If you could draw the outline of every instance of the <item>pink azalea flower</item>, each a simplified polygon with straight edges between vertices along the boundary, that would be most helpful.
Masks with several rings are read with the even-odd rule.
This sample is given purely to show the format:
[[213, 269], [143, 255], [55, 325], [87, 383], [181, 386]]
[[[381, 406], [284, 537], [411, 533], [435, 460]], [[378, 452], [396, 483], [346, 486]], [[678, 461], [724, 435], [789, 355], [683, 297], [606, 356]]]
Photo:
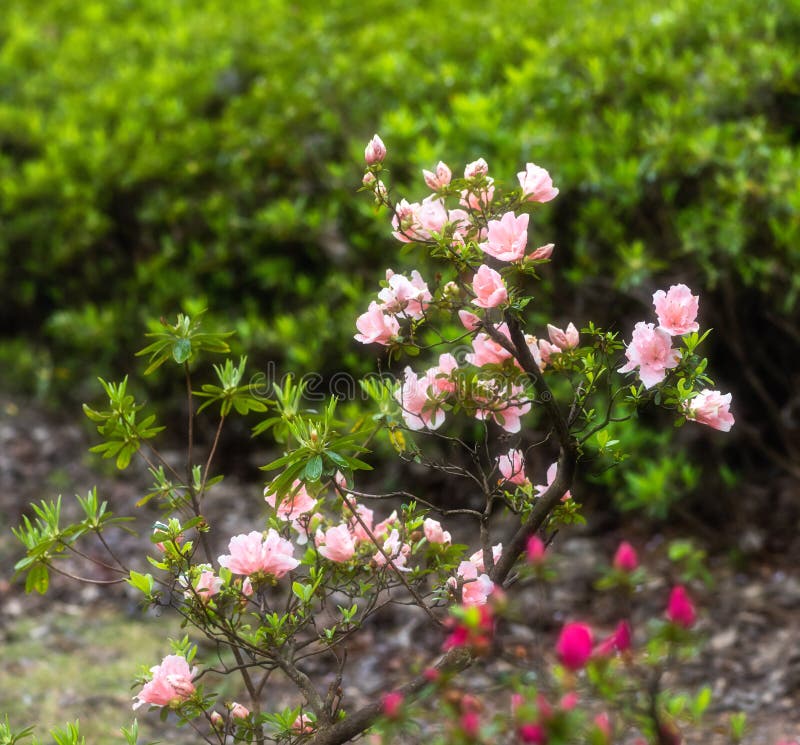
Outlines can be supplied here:
[[498, 387], [490, 381], [484, 383], [483, 388], [488, 395], [473, 394], [473, 400], [480, 406], [476, 409], [475, 417], [480, 420], [486, 420], [490, 417], [507, 432], [514, 434], [519, 432], [521, 428], [521, 417], [530, 411], [531, 407], [530, 402], [523, 398], [524, 390], [523, 386], [513, 385], [509, 390], [504, 386], [503, 395], [499, 395]]
[[455, 357], [449, 353], [440, 354], [438, 365], [429, 369], [426, 373], [430, 390], [442, 394], [453, 393], [456, 389], [456, 384], [452, 379], [452, 375], [458, 368], [458, 363]]
[[544, 542], [535, 534], [528, 539], [527, 544], [526, 551], [529, 562], [534, 565], [539, 565], [543, 563], [545, 559], [546, 549]]
[[523, 455], [521, 451], [516, 449], [511, 449], [505, 454], [498, 456], [498, 465], [501, 473], [505, 480], [513, 484], [522, 485], [530, 483], [525, 474], [525, 464]]
[[135, 710], [145, 703], [155, 706], [167, 706], [174, 707], [190, 698], [195, 690], [192, 680], [196, 674], [197, 668], [190, 668], [188, 663], [183, 656], [175, 655], [169, 655], [163, 659], [161, 664], [151, 668], [152, 677], [137, 695], [133, 706]]
[[373, 511], [365, 506], [358, 503], [355, 507], [356, 512], [361, 519], [361, 523], [354, 517], [350, 517], [349, 526], [350, 530], [354, 539], [358, 541], [367, 541], [371, 540], [367, 531], [373, 531]]
[[526, 163], [526, 170], [517, 174], [520, 185], [524, 195], [528, 201], [544, 203], [553, 199], [558, 195], [559, 190], [553, 187], [552, 179], [547, 170], [532, 163]]
[[249, 576], [259, 573], [263, 573], [279, 578], [298, 566], [300, 562], [292, 556], [295, 547], [287, 540], [283, 539], [274, 529], [270, 528], [265, 539], [261, 532], [254, 531], [232, 537], [229, 543], [230, 554], [220, 556], [218, 560], [220, 565], [227, 568], [234, 574]]
[[277, 496], [273, 489], [272, 485], [265, 486], [264, 495], [265, 501], [276, 510], [276, 516], [280, 519], [286, 521], [291, 521], [295, 520], [300, 516], [313, 510], [316, 504], [316, 500], [309, 495], [304, 484], [298, 480], [295, 480], [292, 486], [292, 491], [282, 500], [276, 505]]
[[547, 326], [548, 334], [553, 345], [562, 351], [567, 351], [578, 346], [579, 342], [579, 332], [571, 321], [565, 331], [549, 324]]
[[398, 517], [395, 509], [387, 518], [376, 525], [373, 532], [376, 537], [386, 536], [398, 522]]
[[[464, 580], [462, 587], [462, 601], [465, 606], [478, 606], [485, 605], [489, 596], [492, 592], [494, 588], [494, 584], [487, 574], [483, 573], [479, 575], [479, 571], [471, 561], [462, 561], [457, 570], [457, 575]], [[448, 581], [452, 586], [456, 585], [456, 579], [452, 578]]]
[[583, 668], [591, 656], [593, 644], [593, 635], [590, 627], [581, 623], [568, 623], [563, 628], [556, 644], [556, 651], [562, 664], [569, 669], [575, 671]]
[[437, 429], [444, 423], [445, 413], [442, 409], [439, 401], [430, 398], [428, 394], [431, 382], [428, 376], [419, 378], [409, 366], [405, 368], [405, 379], [395, 394], [395, 398], [401, 406], [403, 419], [409, 428], [416, 431], [426, 428], [433, 430]]
[[488, 165], [484, 158], [479, 158], [479, 159], [470, 163], [465, 167], [464, 178], [469, 179], [488, 174]]
[[684, 284], [672, 285], [667, 293], [661, 290], [654, 293], [653, 301], [660, 327], [672, 335], [681, 335], [698, 330], [699, 326], [696, 319], [698, 313], [699, 297], [691, 294], [691, 290]]
[[386, 315], [376, 301], [372, 301], [369, 306], [368, 311], [360, 316], [356, 321], [356, 325], [360, 333], [356, 334], [354, 338], [364, 344], [377, 343], [385, 346], [399, 333], [399, 322], [391, 315]]
[[464, 328], [470, 331], [477, 329], [481, 322], [481, 320], [477, 315], [465, 310], [460, 310], [458, 313], [459, 318]]
[[374, 165], [383, 161], [387, 152], [385, 145], [379, 136], [376, 133], [365, 148], [365, 160], [368, 165]]
[[544, 339], [539, 339], [538, 342], [539, 351], [541, 356], [542, 363], [545, 365], [550, 362], [550, 356], [553, 354], [557, 354], [561, 352], [560, 348], [552, 344], [548, 341]]
[[[488, 334], [481, 332], [476, 335], [472, 342], [473, 352], [466, 355], [465, 358], [467, 362], [478, 367], [489, 364], [501, 364], [506, 360], [511, 358], [512, 354], [501, 345], [489, 337]], [[505, 328], [505, 323], [500, 325]], [[500, 326], [497, 330], [501, 330]]]
[[631, 640], [632, 634], [630, 626], [627, 621], [621, 621], [611, 635], [597, 646], [595, 650], [594, 655], [601, 658], [610, 657], [616, 652], [624, 652], [631, 648]]
[[671, 336], [661, 328], [655, 328], [653, 323], [638, 322], [635, 326], [632, 339], [626, 350], [627, 363], [618, 370], [622, 372], [629, 372], [638, 367], [640, 379], [646, 388], [650, 388], [665, 379], [668, 370], [677, 366], [680, 359], [680, 353], [671, 347]]
[[666, 612], [668, 620], [675, 624], [687, 629], [691, 628], [695, 624], [696, 618], [696, 610], [685, 588], [680, 585], [676, 585], [672, 590], [670, 595]]
[[[546, 476], [547, 484], [534, 485], [534, 492], [536, 496], [542, 496], [545, 492], [548, 489], [555, 479], [557, 474], [557, 462], [552, 464], [551, 464], [547, 471]], [[565, 501], [571, 498], [571, 492], [567, 491], [560, 500]]]
[[440, 160], [434, 172], [423, 170], [424, 179], [429, 188], [436, 190], [449, 185], [452, 177], [452, 173], [449, 167]]
[[355, 552], [355, 543], [347, 525], [343, 524], [328, 529], [324, 534], [324, 545], [319, 547], [319, 553], [323, 556], [331, 561], [338, 563], [343, 563], [349, 561], [353, 556]]
[[248, 598], [252, 596], [254, 590], [251, 581], [249, 577], [244, 579], [242, 584], [241, 591], [244, 596]]
[[230, 708], [230, 713], [233, 718], [238, 719], [246, 719], [250, 715], [250, 711], [246, 707], [239, 703], [233, 702]]
[[443, 544], [447, 544], [451, 543], [451, 536], [448, 531], [444, 531], [439, 521], [437, 521], [431, 518], [426, 518], [423, 524], [424, 534], [429, 543]]
[[291, 728], [293, 732], [305, 734], [313, 732], [315, 727], [314, 721], [306, 714], [300, 714], [294, 721]]
[[411, 204], [405, 199], [403, 199], [395, 205], [395, 213], [392, 218], [393, 236], [402, 242], [407, 243], [417, 239], [423, 240], [423, 236], [418, 236], [413, 227], [417, 223], [416, 212], [420, 205], [416, 203]]
[[540, 261], [551, 258], [554, 248], [554, 243], [551, 243], [540, 246], [526, 256], [527, 260]]
[[399, 717], [404, 700], [404, 697], [402, 693], [398, 691], [393, 691], [382, 695], [381, 705], [382, 713], [389, 719], [396, 719]]
[[[478, 572], [484, 572], [485, 570], [483, 552], [482, 549], [477, 551], [470, 556], [469, 561], [475, 567]], [[493, 562], [496, 564], [502, 556], [502, 543], [498, 543], [492, 547], [492, 552]]]
[[489, 221], [487, 238], [486, 242], [479, 244], [480, 248], [486, 253], [502, 261], [512, 262], [522, 259], [527, 245], [527, 233], [529, 221], [529, 214], [523, 214], [518, 217], [512, 212], [507, 212], [498, 220]]
[[480, 211], [489, 205], [493, 199], [495, 190], [493, 179], [487, 176], [485, 185], [468, 189], [462, 190], [460, 194], [460, 204], [473, 210]]
[[480, 728], [480, 717], [478, 712], [474, 710], [469, 710], [461, 714], [459, 722], [462, 730], [467, 737], [474, 738], [478, 735]]
[[500, 274], [496, 271], [485, 265], [481, 265], [473, 278], [473, 287], [476, 297], [472, 302], [482, 308], [491, 308], [496, 307], [506, 302], [508, 298], [507, 290]]
[[[219, 577], [215, 575], [213, 571], [209, 570], [203, 570], [194, 586], [194, 592], [202, 602], [207, 603], [210, 598], [218, 593], [223, 585], [223, 580]], [[192, 596], [191, 590], [184, 593], [188, 597]]]
[[619, 545], [615, 553], [613, 560], [613, 567], [620, 571], [628, 573], [635, 571], [639, 564], [637, 552], [631, 544], [626, 541], [622, 541]]
[[687, 409], [687, 418], [704, 424], [720, 431], [728, 432], [735, 422], [734, 418], [729, 409], [732, 397], [730, 393], [722, 395], [719, 391], [703, 390], [699, 394], [689, 401]]
[[427, 285], [417, 270], [413, 270], [411, 280], [401, 274], [394, 273], [391, 269], [387, 269], [386, 278], [389, 283], [389, 287], [383, 288], [379, 293], [378, 297], [382, 302], [380, 306], [383, 312], [392, 315], [402, 313], [414, 319], [421, 318], [432, 298]]
[[412, 571], [406, 565], [407, 559], [410, 553], [410, 546], [400, 540], [398, 529], [393, 529], [388, 537], [384, 542], [383, 547], [383, 553], [379, 551], [372, 557], [377, 566], [381, 567], [387, 564], [386, 557], [383, 555], [386, 554], [396, 568], [401, 571]]

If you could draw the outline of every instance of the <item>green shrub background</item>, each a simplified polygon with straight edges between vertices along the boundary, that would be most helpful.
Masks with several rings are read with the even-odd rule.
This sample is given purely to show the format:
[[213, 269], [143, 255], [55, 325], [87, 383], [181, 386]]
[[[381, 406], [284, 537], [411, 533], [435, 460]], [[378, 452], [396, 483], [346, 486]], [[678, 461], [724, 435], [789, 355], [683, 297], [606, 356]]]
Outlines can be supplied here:
[[[400, 195], [424, 196], [420, 170], [443, 158], [455, 168], [484, 155], [495, 177], [510, 181], [527, 160], [548, 167], [562, 192], [558, 200], [538, 212], [535, 238], [557, 246], [544, 308], [557, 307], [555, 318], [539, 310], [539, 320], [637, 319], [647, 314], [653, 289], [683, 280], [702, 295], [702, 321], [719, 329], [712, 353], [721, 389], [733, 388], [739, 415], [764, 411], [767, 425], [794, 394], [800, 338], [791, 329], [800, 290], [800, 4], [792, 1], [684, 0], [498, 2], [486, 4], [255, 0], [84, 0], [6, 0], [0, 19], [0, 277], [2, 288], [0, 373], [7, 387], [81, 399], [94, 394], [96, 373], [110, 378], [128, 368], [148, 320], [207, 307], [212, 323], [237, 328], [239, 342], [258, 366], [275, 359], [281, 370], [364, 372], [374, 365], [352, 339], [355, 316], [364, 309], [384, 268], [416, 265], [418, 256], [400, 256], [384, 215], [376, 216], [366, 195], [357, 195], [365, 142], [378, 131], [391, 149], [389, 166]], [[774, 410], [739, 384], [742, 363], [756, 380], [773, 366], [766, 393]]]

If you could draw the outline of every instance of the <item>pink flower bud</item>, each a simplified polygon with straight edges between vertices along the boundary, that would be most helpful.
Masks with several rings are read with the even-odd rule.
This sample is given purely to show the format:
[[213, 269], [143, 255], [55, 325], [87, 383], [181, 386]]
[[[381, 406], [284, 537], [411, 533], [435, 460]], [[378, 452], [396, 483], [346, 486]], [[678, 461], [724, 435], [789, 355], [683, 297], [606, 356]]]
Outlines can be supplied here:
[[572, 691], [565, 694], [560, 700], [559, 707], [562, 711], [570, 711], [576, 708], [579, 702], [578, 694]]
[[609, 716], [607, 712], [602, 712], [594, 718], [593, 722], [596, 728], [603, 738], [603, 742], [607, 744], [611, 742], [612, 730]]
[[562, 664], [569, 669], [575, 671], [583, 668], [591, 656], [593, 644], [593, 636], [590, 627], [581, 623], [569, 623], [564, 626], [556, 644], [556, 651]]
[[459, 318], [465, 328], [471, 331], [476, 329], [479, 325], [481, 321], [477, 315], [465, 310], [460, 310], [458, 313]]
[[365, 148], [365, 160], [368, 165], [373, 165], [383, 161], [387, 152], [385, 145], [379, 136], [376, 133]]
[[530, 260], [545, 260], [551, 257], [554, 247], [553, 242], [539, 247], [525, 257]]
[[517, 734], [522, 742], [531, 745], [546, 745], [546, 733], [542, 725], [529, 723], [518, 726]]
[[396, 719], [399, 717], [404, 698], [403, 694], [398, 691], [393, 691], [383, 695], [381, 703], [383, 715], [390, 719]]
[[686, 590], [683, 586], [679, 585], [673, 588], [670, 595], [666, 612], [667, 618], [673, 623], [687, 629], [691, 628], [696, 623], [696, 610]]
[[222, 716], [218, 712], [214, 711], [210, 715], [210, 721], [212, 726], [216, 729], [221, 729], [224, 724], [224, 720]]
[[579, 333], [573, 323], [570, 322], [565, 331], [549, 324], [548, 323], [547, 328], [551, 343], [562, 351], [566, 351], [575, 348], [579, 342]]
[[467, 179], [471, 179], [488, 173], [488, 163], [482, 158], [479, 159], [470, 163], [465, 167], [464, 176]]
[[618, 547], [613, 559], [613, 567], [618, 570], [623, 572], [630, 573], [637, 569], [638, 565], [638, 556], [632, 545], [626, 541], [622, 541]]
[[544, 542], [536, 535], [532, 535], [527, 542], [527, 556], [530, 563], [534, 565], [539, 565], [543, 563], [545, 559], [546, 548]]
[[372, 186], [377, 180], [375, 174], [371, 172], [366, 172], [362, 179], [362, 184], [368, 187]]
[[230, 709], [232, 717], [238, 719], [246, 719], [250, 715], [250, 711], [246, 707], [239, 703], [233, 702]]
[[452, 172], [446, 164], [441, 161], [437, 165], [435, 173], [427, 170], [423, 170], [423, 175], [426, 183], [431, 190], [436, 190], [445, 186], [449, 185], [452, 177]]
[[478, 734], [480, 729], [480, 718], [478, 712], [471, 710], [463, 713], [460, 718], [460, 724], [461, 728], [466, 735], [471, 738], [475, 738]]

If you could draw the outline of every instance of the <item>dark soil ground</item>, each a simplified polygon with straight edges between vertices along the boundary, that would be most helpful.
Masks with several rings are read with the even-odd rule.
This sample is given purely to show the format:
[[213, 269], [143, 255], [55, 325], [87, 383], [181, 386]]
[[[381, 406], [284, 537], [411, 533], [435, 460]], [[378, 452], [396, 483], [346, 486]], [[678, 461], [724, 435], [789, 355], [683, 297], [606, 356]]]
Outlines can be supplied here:
[[[123, 586], [108, 590], [57, 578], [47, 598], [25, 595], [23, 586], [12, 580], [13, 565], [22, 552], [10, 533], [31, 501], [64, 495], [65, 504], [95, 485], [116, 512], [132, 513], [148, 477], [138, 466], [120, 475], [87, 456], [90, 437], [86, 430], [38, 410], [0, 402], [0, 586], [0, 640], [4, 656], [0, 675], [0, 716], [7, 711], [14, 726], [38, 722], [42, 730], [79, 717], [88, 742], [119, 742], [118, 727], [132, 721], [130, 682], [143, 666], [155, 665], [168, 650], [166, 638], [182, 635], [177, 619], [144, 614]], [[707, 640], [700, 658], [683, 667], [669, 685], [691, 691], [710, 684], [714, 695], [708, 719], [719, 726], [720, 735], [706, 735], [696, 743], [728, 742], [722, 733], [732, 712], [745, 711], [750, 725], [745, 743], [771, 745], [780, 739], [800, 738], [800, 574], [797, 551], [782, 555], [754, 554], [734, 569], [729, 553], [717, 553], [708, 561], [714, 583], [699, 599], [702, 612], [699, 628]], [[612, 598], [592, 590], [598, 566], [607, 564], [622, 535], [614, 531], [591, 537], [576, 530], [558, 536], [556, 543], [560, 580], [549, 595], [533, 588], [520, 597], [521, 621], [508, 625], [508, 643], [525, 648], [531, 659], [551, 654], [553, 636], [565, 618], [581, 618], [601, 630], [611, 630], [619, 616]], [[387, 678], [399, 682], [413, 662], [425, 664], [442, 640], [413, 615], [381, 618], [361, 633], [349, 656], [352, 673], [344, 688], [345, 703], [354, 706], [385, 688]], [[228, 536], [249, 527], [261, 512], [261, 484], [253, 481], [224, 481], [215, 491], [220, 535]], [[653, 577], [662, 576], [667, 565], [664, 555], [669, 536], [635, 527], [623, 536], [635, 543]], [[666, 580], [655, 579], [640, 589], [635, 604], [641, 617], [660, 616], [668, 588]], [[114, 549], [129, 556], [140, 556], [157, 511], [140, 507], [140, 538], [119, 534]], [[189, 732], [161, 729], [155, 714], [138, 714], [146, 736], [174, 743], [197, 741]], [[277, 706], [297, 704], [289, 686], [273, 688]], [[469, 677], [472, 685], [485, 691], [489, 682], [478, 673]], [[218, 683], [228, 699], [240, 695], [226, 683]], [[266, 462], [267, 453], [247, 456], [254, 464]], [[326, 677], [323, 660], [313, 672]]]

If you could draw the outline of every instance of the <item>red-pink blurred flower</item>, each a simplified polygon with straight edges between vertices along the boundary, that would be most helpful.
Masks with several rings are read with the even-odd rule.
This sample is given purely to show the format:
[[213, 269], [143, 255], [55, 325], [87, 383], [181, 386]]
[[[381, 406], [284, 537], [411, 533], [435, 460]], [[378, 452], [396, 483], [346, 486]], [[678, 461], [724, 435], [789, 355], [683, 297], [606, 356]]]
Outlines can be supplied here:
[[698, 313], [699, 297], [691, 294], [691, 290], [684, 284], [672, 285], [667, 293], [661, 290], [654, 293], [653, 301], [660, 327], [672, 335], [681, 335], [698, 330], [699, 326], [696, 319]]
[[365, 148], [365, 160], [368, 165], [373, 165], [383, 161], [387, 152], [385, 145], [379, 136], [376, 133]]
[[685, 588], [680, 585], [676, 585], [672, 590], [670, 595], [666, 612], [667, 618], [673, 623], [687, 629], [691, 628], [695, 624], [696, 618], [696, 610]]
[[523, 258], [527, 244], [529, 216], [526, 212], [518, 217], [512, 212], [507, 212], [498, 220], [492, 220], [488, 222], [487, 238], [485, 242], [479, 244], [480, 248], [486, 253], [502, 261], [508, 262], [517, 261]]
[[377, 343], [385, 346], [399, 333], [399, 323], [394, 316], [385, 314], [377, 302], [373, 301], [369, 304], [368, 311], [357, 318], [356, 323], [359, 333], [353, 337], [364, 344]]
[[686, 414], [688, 419], [699, 422], [718, 430], [728, 432], [735, 422], [734, 418], [729, 409], [732, 397], [730, 393], [724, 395], [717, 391], [705, 389], [689, 401]]
[[593, 644], [593, 635], [591, 629], [588, 625], [580, 623], [568, 623], [562, 629], [556, 645], [556, 651], [561, 662], [564, 666], [573, 671], [583, 668], [591, 656]]
[[525, 463], [523, 455], [521, 451], [517, 449], [511, 449], [505, 454], [499, 456], [497, 460], [499, 469], [504, 479], [512, 484], [523, 485], [530, 483], [525, 474]]
[[324, 534], [324, 544], [318, 548], [320, 554], [331, 561], [338, 563], [343, 563], [349, 561], [353, 556], [355, 552], [355, 544], [353, 538], [347, 525], [343, 524], [329, 528]]
[[526, 170], [517, 174], [519, 182], [525, 197], [530, 201], [544, 203], [553, 199], [558, 195], [559, 190], [553, 187], [552, 178], [547, 170], [532, 163], [526, 163]]
[[546, 733], [542, 725], [532, 723], [520, 724], [517, 730], [517, 734], [522, 742], [531, 745], [546, 745], [547, 739]]
[[603, 739], [603, 745], [608, 745], [611, 741], [612, 731], [610, 719], [607, 712], [602, 712], [594, 717], [593, 723]]
[[404, 697], [402, 693], [398, 691], [393, 691], [383, 695], [381, 701], [381, 706], [384, 716], [390, 719], [396, 719], [399, 717], [404, 699]]
[[579, 697], [577, 693], [573, 691], [565, 693], [562, 697], [559, 703], [559, 708], [563, 711], [570, 711], [576, 708], [579, 702]]
[[629, 623], [623, 619], [617, 626], [614, 632], [606, 639], [598, 645], [594, 652], [594, 655], [601, 658], [610, 657], [616, 652], [624, 652], [630, 649], [632, 641], [632, 632]]
[[460, 719], [460, 726], [463, 732], [469, 737], [473, 738], [478, 735], [480, 728], [480, 717], [478, 712], [474, 710], [469, 710], [461, 714]]
[[481, 266], [473, 277], [472, 286], [477, 297], [471, 302], [476, 305], [483, 308], [491, 308], [496, 307], [506, 302], [508, 298], [508, 293], [504, 282], [500, 274], [496, 271], [485, 265]]
[[294, 547], [289, 541], [282, 538], [274, 529], [270, 528], [265, 539], [261, 532], [254, 531], [232, 537], [229, 543], [230, 555], [223, 555], [219, 557], [220, 565], [226, 567], [234, 574], [249, 576], [259, 573], [264, 573], [279, 578], [298, 566], [300, 562], [293, 558]]
[[544, 543], [539, 536], [534, 534], [528, 539], [526, 548], [528, 560], [532, 565], [540, 565], [545, 561], [546, 548]]
[[190, 698], [195, 690], [192, 680], [196, 673], [197, 668], [190, 668], [188, 663], [183, 656], [175, 655], [169, 655], [163, 659], [161, 664], [151, 668], [152, 678], [146, 683], [135, 698], [134, 709], [146, 703], [156, 706], [176, 706]]
[[637, 552], [631, 544], [626, 541], [622, 541], [619, 545], [615, 553], [613, 560], [613, 567], [620, 571], [628, 573], [635, 571], [639, 564]]
[[625, 352], [628, 361], [623, 367], [619, 368], [619, 372], [629, 372], [638, 367], [641, 381], [647, 389], [664, 380], [668, 370], [677, 366], [680, 359], [680, 353], [671, 347], [671, 336], [661, 328], [655, 328], [653, 323], [638, 322], [635, 326], [631, 341]]

